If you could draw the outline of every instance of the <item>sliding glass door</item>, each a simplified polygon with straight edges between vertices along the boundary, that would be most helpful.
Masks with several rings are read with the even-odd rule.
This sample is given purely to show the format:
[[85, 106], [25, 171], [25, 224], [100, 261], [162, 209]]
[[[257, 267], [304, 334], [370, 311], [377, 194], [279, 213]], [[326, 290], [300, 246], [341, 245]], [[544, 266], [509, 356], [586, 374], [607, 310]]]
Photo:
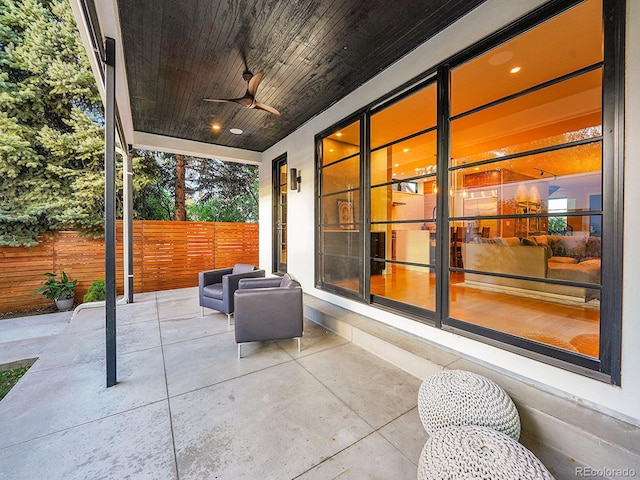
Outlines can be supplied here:
[[370, 293], [373, 302], [419, 311], [435, 311], [436, 272], [435, 261], [437, 234], [435, 221], [437, 185], [436, 179], [437, 141], [436, 114], [436, 87], [434, 82], [404, 97], [400, 100], [373, 113], [370, 122], [369, 200], [370, 204], [370, 276]]
[[[450, 165], [450, 227], [463, 230], [462, 261], [450, 277], [451, 296], [449, 312], [451, 324], [492, 335], [499, 332], [520, 338], [534, 347], [543, 346], [599, 359], [601, 270], [602, 218], [601, 204], [591, 200], [602, 196], [603, 146], [602, 126], [603, 56], [603, 17], [601, 0], [589, 0], [486, 52], [451, 70]], [[492, 315], [486, 316], [487, 300], [492, 301]]]

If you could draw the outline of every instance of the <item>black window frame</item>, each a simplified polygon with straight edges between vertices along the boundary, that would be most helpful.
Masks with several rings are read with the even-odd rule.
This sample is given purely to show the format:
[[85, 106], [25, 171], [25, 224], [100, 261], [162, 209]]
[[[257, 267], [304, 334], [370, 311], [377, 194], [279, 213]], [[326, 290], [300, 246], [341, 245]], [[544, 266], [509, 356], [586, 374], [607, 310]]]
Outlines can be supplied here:
[[[364, 261], [360, 274], [360, 284], [365, 287], [359, 296], [322, 283], [319, 260], [320, 210], [319, 183], [322, 176], [321, 153], [317, 147], [324, 137], [358, 118], [361, 122], [361, 198], [362, 206], [360, 223], [367, 232], [371, 228], [367, 210], [369, 201], [370, 146], [368, 140], [369, 119], [372, 114], [428, 84], [435, 72], [437, 78], [438, 100], [438, 156], [437, 183], [445, 187], [439, 189], [437, 203], [437, 232], [448, 232], [449, 207], [446, 193], [449, 189], [450, 125], [449, 74], [450, 70], [527, 31], [579, 4], [585, 0], [552, 0], [454, 55], [333, 126], [316, 135], [316, 287], [343, 296], [374, 306], [392, 310], [406, 317], [449, 331], [571, 371], [616, 385], [621, 385], [622, 306], [624, 207], [624, 73], [626, 0], [602, 0], [604, 36], [604, 51], [602, 93], [602, 245], [600, 331], [600, 355], [597, 359], [547, 346], [518, 337], [476, 326], [450, 318], [448, 308], [449, 303], [448, 268], [442, 260], [448, 258], [448, 241], [443, 233], [439, 233], [435, 264], [439, 265], [436, 287], [436, 318], [403, 304], [392, 302], [376, 303], [370, 294], [368, 279], [369, 271], [368, 261]], [[361, 239], [362, 256], [365, 260], [370, 258], [368, 235], [363, 235]]]

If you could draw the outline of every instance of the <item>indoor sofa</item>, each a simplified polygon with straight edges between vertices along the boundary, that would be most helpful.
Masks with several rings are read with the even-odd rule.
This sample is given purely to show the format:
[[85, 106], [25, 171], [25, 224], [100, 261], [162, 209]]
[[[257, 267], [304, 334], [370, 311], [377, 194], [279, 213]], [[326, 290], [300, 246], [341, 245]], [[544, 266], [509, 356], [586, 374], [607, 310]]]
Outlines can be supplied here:
[[[481, 271], [525, 277], [542, 278], [588, 284], [600, 284], [600, 258], [601, 250], [600, 237], [539, 235], [520, 239], [515, 237], [503, 238], [477, 238], [471, 243], [462, 244], [463, 267], [467, 270]], [[586, 301], [599, 297], [599, 290], [595, 288], [562, 284], [546, 283], [520, 278], [513, 278], [484, 275], [476, 273], [465, 273], [465, 282], [481, 285], [486, 284], [579, 298]]]

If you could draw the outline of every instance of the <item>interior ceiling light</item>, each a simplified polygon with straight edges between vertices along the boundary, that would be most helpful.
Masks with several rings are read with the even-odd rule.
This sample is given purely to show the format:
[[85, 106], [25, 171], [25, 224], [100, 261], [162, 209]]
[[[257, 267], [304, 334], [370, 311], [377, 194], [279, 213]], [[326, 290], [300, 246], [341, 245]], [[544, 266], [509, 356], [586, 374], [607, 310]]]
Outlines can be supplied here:
[[410, 151], [410, 149], [409, 148], [405, 148], [404, 147], [403, 152], [405, 152], [405, 153]]
[[230, 131], [230, 133], [237, 135], [239, 135], [243, 134], [243, 130], [242, 130], [238, 128], [231, 128]]
[[336, 133], [337, 138], [338, 137], [341, 137], [343, 134], [340, 132]]
[[540, 176], [544, 176], [546, 174], [553, 176], [555, 180], [557, 177], [557, 175], [553, 173], [543, 169], [535, 167], [532, 168], [540, 172], [539, 174]]
[[497, 53], [493, 55], [489, 58], [488, 63], [495, 66], [504, 64], [513, 58], [513, 53], [509, 51], [503, 51]]
[[519, 72], [521, 69], [521, 67], [517, 66], [519, 67], [515, 67], [510, 70], [510, 73], [514, 74]]
[[221, 126], [217, 124], [213, 124], [212, 127], [213, 130], [216, 131], [220, 130], [221, 128]]

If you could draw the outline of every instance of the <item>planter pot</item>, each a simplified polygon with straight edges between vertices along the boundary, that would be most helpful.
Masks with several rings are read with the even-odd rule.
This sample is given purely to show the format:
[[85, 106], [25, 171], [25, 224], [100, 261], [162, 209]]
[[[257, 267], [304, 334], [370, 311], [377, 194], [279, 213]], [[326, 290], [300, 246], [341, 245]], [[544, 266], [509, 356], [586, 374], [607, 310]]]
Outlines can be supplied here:
[[66, 297], [68, 298], [63, 298], [55, 299], [55, 303], [58, 310], [61, 311], [66, 311], [70, 310], [73, 306], [74, 301], [74, 297]]

